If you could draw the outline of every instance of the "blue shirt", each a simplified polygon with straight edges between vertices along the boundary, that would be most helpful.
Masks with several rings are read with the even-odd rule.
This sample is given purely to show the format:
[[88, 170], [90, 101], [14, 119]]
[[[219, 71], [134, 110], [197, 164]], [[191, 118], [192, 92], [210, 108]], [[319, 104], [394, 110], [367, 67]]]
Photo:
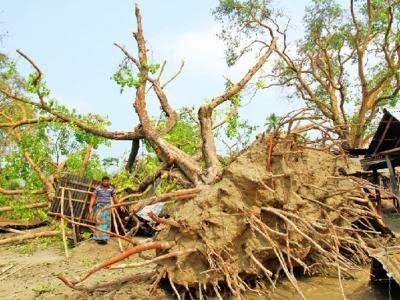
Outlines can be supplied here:
[[116, 194], [114, 189], [112, 186], [104, 187], [100, 185], [95, 188], [94, 194], [97, 200], [97, 204], [108, 205], [112, 204], [111, 203], [111, 197], [114, 197]]

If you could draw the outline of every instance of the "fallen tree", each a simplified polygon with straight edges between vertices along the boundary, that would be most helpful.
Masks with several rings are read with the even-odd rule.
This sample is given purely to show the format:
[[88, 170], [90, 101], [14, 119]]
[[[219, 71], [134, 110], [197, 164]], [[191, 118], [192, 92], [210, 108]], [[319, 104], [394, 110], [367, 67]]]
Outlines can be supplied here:
[[[252, 289], [257, 281], [266, 281], [275, 286], [277, 277], [282, 273], [288, 278], [302, 296], [294, 274], [296, 269], [300, 269], [306, 274], [336, 275], [340, 278], [351, 276], [350, 271], [369, 261], [367, 250], [376, 247], [382, 239], [392, 236], [369, 201], [360, 179], [345, 175], [357, 170], [355, 164], [345, 155], [336, 155], [327, 150], [311, 148], [298, 141], [295, 134], [284, 138], [277, 136], [272, 138], [262, 135], [225, 170], [219, 182], [204, 187], [194, 199], [187, 201], [168, 222], [162, 222], [153, 243], [148, 243], [160, 248], [162, 243], [167, 245], [152, 261], [157, 263], [160, 276], [168, 278], [178, 297], [183, 291], [196, 293], [197, 297], [205, 293], [241, 295]], [[99, 264], [75, 279], [60, 278], [72, 288], [81, 288], [79, 283], [95, 272], [139, 251], [133, 248], [121, 255]], [[114, 268], [128, 268], [133, 266], [121, 265]]]

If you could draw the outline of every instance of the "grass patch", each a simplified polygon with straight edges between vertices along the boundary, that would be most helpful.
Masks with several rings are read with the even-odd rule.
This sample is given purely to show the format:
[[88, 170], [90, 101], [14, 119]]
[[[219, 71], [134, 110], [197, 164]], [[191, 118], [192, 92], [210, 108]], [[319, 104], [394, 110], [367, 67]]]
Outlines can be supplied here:
[[99, 262], [93, 259], [86, 259], [80, 262], [84, 267], [88, 268], [93, 267], [97, 263]]
[[32, 290], [35, 294], [36, 298], [37, 297], [43, 294], [48, 293], [53, 293], [55, 291], [55, 287], [52, 286], [48, 284], [42, 284], [36, 287], [32, 288]]
[[398, 234], [400, 234], [400, 214], [398, 213], [385, 213], [384, 216], [385, 223], [388, 225], [391, 230]]
[[31, 254], [39, 250], [43, 250], [51, 246], [55, 246], [61, 250], [63, 249], [62, 238], [59, 236], [55, 236], [53, 237], [39, 238], [31, 240], [24, 241], [15, 246], [19, 251], [22, 254]]

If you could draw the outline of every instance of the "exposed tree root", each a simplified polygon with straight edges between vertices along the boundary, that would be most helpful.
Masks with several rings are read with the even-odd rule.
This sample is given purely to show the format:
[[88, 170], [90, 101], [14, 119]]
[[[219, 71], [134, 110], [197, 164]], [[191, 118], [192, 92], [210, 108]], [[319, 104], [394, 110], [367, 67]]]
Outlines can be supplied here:
[[170, 225], [169, 226], [180, 228], [179, 227], [181, 226], [175, 221], [170, 219], [166, 219], [158, 217], [155, 213], [151, 211], [151, 212], [148, 213], [148, 216], [156, 222], [160, 224]]
[[115, 280], [105, 283], [100, 283], [89, 287], [72, 285], [70, 287], [76, 290], [88, 292], [90, 293], [96, 291], [101, 291], [118, 288], [120, 286], [127, 283], [132, 283], [140, 281], [143, 281], [152, 278], [156, 273], [157, 272], [153, 270], [148, 272], [131, 274]]
[[109, 269], [118, 269], [135, 268], [145, 266], [145, 265], [157, 263], [163, 260], [169, 259], [173, 257], [178, 257], [182, 255], [186, 255], [191, 253], [196, 252], [196, 249], [190, 249], [186, 250], [173, 252], [168, 253], [168, 254], [157, 256], [156, 258], [152, 259], [142, 262], [131, 264], [123, 264], [109, 267]]
[[121, 261], [129, 257], [134, 254], [153, 249], [167, 249], [171, 248], [174, 244], [174, 242], [151, 242], [146, 244], [140, 245], [126, 251], [115, 257], [106, 260], [94, 266], [90, 269], [82, 274], [74, 280], [67, 279], [63, 274], [56, 276], [61, 280], [67, 285], [73, 288], [77, 284], [83, 281], [96, 272], [111, 265]]
[[[159, 252], [161, 256], [180, 250], [194, 248], [198, 251], [170, 260], [159, 261], [160, 268], [167, 268], [167, 276], [180, 293], [188, 288], [198, 288], [224, 298], [220, 291], [228, 291], [233, 295], [242, 295], [250, 290], [251, 281], [266, 281], [275, 286], [274, 277], [282, 271], [297, 291], [300, 297], [305, 298], [297, 283], [293, 270], [301, 268], [306, 275], [321, 274], [338, 276], [340, 281], [344, 277], [350, 277], [350, 271], [369, 261], [367, 250], [377, 245], [381, 236], [390, 232], [369, 202], [363, 183], [350, 177], [341, 176], [339, 170], [343, 169], [350, 173], [354, 167], [345, 156], [336, 156], [328, 152], [302, 146], [291, 136], [284, 138], [261, 137], [230, 166], [226, 169], [220, 182], [204, 188], [194, 200], [185, 203], [181, 210], [177, 212], [172, 223], [161, 225], [157, 239], [176, 241], [177, 245], [166, 252]], [[360, 203], [354, 198], [365, 200]], [[269, 172], [265, 171], [264, 161]], [[343, 292], [341, 282], [339, 286]]]

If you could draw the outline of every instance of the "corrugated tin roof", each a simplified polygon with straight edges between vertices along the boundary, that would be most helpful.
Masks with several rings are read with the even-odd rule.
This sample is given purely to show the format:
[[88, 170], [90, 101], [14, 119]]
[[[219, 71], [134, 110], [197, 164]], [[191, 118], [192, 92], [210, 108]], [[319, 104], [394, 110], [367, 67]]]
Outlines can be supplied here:
[[[100, 182], [92, 179], [69, 175], [64, 175], [59, 182], [56, 191], [56, 196], [53, 200], [48, 214], [50, 216], [55, 216], [55, 213], [61, 213], [61, 201], [62, 189], [65, 188], [63, 212], [65, 216], [70, 217], [73, 215], [76, 221], [88, 224], [94, 224], [95, 222], [93, 215], [89, 214], [88, 208], [91, 194], [95, 188]], [[71, 197], [72, 213], [71, 211], [69, 201]]]
[[400, 120], [400, 109], [384, 109], [388, 112], [395, 118], [398, 120]]
[[393, 246], [395, 247], [390, 247], [378, 249], [371, 250], [369, 254], [374, 258], [380, 262], [387, 273], [388, 277], [394, 279], [400, 286], [400, 246]]
[[389, 154], [393, 167], [400, 166], [400, 110], [388, 110], [384, 109], [382, 118], [371, 141], [367, 150], [366, 151], [364, 159], [361, 160], [361, 164], [366, 171], [370, 170], [387, 168], [385, 155]]
[[400, 146], [400, 111], [396, 110], [389, 111], [385, 109], [381, 120], [370, 144], [367, 151], [366, 157], [368, 157], [376, 155], [383, 151], [395, 148]]

